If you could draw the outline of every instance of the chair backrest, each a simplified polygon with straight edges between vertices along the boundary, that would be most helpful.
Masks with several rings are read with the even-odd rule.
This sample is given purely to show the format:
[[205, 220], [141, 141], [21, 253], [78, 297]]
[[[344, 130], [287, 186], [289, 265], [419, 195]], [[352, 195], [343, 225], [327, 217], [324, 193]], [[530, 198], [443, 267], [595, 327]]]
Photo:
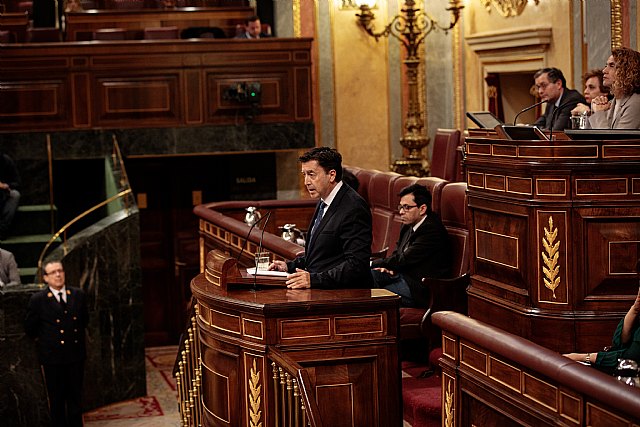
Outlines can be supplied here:
[[59, 29], [54, 27], [39, 27], [35, 28], [28, 28], [27, 33], [26, 42], [62, 42], [62, 37], [61, 33]]
[[179, 30], [177, 26], [167, 26], [165, 27], [149, 27], [144, 29], [144, 39], [147, 40], [178, 39], [179, 37]]
[[0, 31], [0, 43], [13, 43], [17, 40], [15, 40], [15, 36], [12, 32], [8, 31]]
[[393, 172], [384, 172], [378, 171], [370, 178], [368, 189], [368, 202], [372, 212], [373, 238], [372, 251], [376, 252], [395, 243], [394, 237], [390, 233], [391, 227], [397, 204], [397, 198], [393, 193], [393, 183], [402, 176]]
[[111, 8], [120, 10], [124, 9], [129, 10], [139, 10], [144, 8], [144, 0], [111, 0]]
[[29, 14], [26, 12], [12, 12], [0, 13], [0, 31], [9, 31], [16, 42], [23, 42], [26, 38], [26, 31], [29, 25]]
[[449, 235], [452, 253], [452, 272], [454, 277], [461, 276], [469, 271], [469, 259], [470, 249], [469, 232], [467, 222], [467, 184], [463, 182], [457, 182], [446, 184], [442, 190], [440, 203], [441, 209], [441, 219]]
[[210, 38], [217, 39], [226, 38], [227, 36], [223, 29], [218, 27], [189, 27], [182, 30], [180, 34], [180, 39], [201, 38]]
[[98, 29], [93, 32], [93, 40], [101, 41], [126, 40], [126, 30], [122, 28], [104, 28], [102, 29]]
[[460, 143], [460, 131], [456, 129], [437, 129], [434, 141], [431, 162], [431, 176], [438, 177], [446, 180], [452, 182], [457, 180], [456, 171], [457, 148]]

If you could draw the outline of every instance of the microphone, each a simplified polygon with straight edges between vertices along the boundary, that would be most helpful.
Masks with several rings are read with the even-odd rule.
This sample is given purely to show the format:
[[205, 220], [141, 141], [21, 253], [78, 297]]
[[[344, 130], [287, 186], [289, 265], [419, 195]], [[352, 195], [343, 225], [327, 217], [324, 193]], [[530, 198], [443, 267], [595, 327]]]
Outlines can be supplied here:
[[542, 104], [547, 102], [547, 100], [543, 100], [541, 101], [536, 103], [523, 109], [517, 113], [514, 119], [513, 124], [515, 127], [517, 119], [521, 114], [534, 108]]
[[[261, 254], [263, 245], [263, 239], [265, 230], [272, 212], [273, 211], [269, 211], [265, 217], [266, 217], [262, 230], [259, 242], [258, 251], [257, 249], [256, 255]], [[254, 290], [257, 290], [257, 286], [258, 264], [258, 258], [254, 257], [255, 268], [254, 275], [254, 281], [253, 286]], [[258, 221], [259, 223], [262, 219], [262, 218]]]
[[257, 225], [264, 220], [270, 216], [271, 212], [270, 210], [267, 215], [264, 216], [259, 219], [253, 224], [251, 226], [246, 236], [245, 236], [241, 250], [236, 258], [237, 265], [240, 261], [242, 254], [243, 254], [252, 231], [256, 225]]

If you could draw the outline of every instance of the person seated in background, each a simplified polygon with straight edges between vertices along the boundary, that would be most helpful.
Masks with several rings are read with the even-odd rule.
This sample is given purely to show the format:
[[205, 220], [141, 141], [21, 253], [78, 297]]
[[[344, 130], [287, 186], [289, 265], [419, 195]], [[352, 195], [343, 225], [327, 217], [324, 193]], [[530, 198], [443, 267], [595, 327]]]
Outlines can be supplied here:
[[640, 290], [639, 288], [635, 301], [625, 316], [618, 325], [613, 335], [612, 346], [603, 351], [588, 353], [574, 353], [565, 354], [563, 355], [575, 361], [589, 364], [600, 370], [609, 374], [613, 374], [618, 363], [618, 359], [630, 359], [640, 363]]
[[236, 36], [235, 38], [240, 39], [257, 39], [270, 37], [270, 34], [264, 33], [262, 31], [262, 25], [259, 17], [255, 15], [248, 18], [245, 25], [245, 30]]
[[9, 230], [19, 203], [20, 197], [20, 192], [18, 191], [20, 184], [20, 177], [14, 162], [11, 157], [4, 153], [0, 152], [0, 240], [5, 240], [9, 233]]
[[80, 12], [84, 11], [84, 10], [79, 0], [65, 0], [64, 5], [64, 11], [65, 13], [74, 12]]
[[353, 189], [357, 191], [358, 191], [360, 183], [355, 175], [345, 168], [343, 168], [343, 170], [342, 181], [347, 184]]
[[6, 250], [0, 248], [0, 288], [7, 286], [20, 285], [21, 283], [18, 267], [13, 254]]
[[611, 101], [605, 96], [598, 96], [593, 99], [591, 106], [592, 114], [589, 119], [590, 128], [631, 129], [640, 129], [640, 53], [631, 49], [623, 47], [613, 50], [603, 71], [603, 84], [609, 88], [614, 97]]
[[586, 103], [584, 98], [578, 91], [566, 88], [566, 80], [561, 70], [554, 68], [543, 68], [536, 72], [534, 76], [535, 85], [540, 98], [547, 101], [547, 105], [544, 114], [538, 118], [534, 124], [542, 129], [551, 130], [563, 130], [571, 127], [570, 124], [571, 111], [576, 107], [578, 103]]
[[590, 115], [591, 113], [590, 107], [591, 103], [595, 97], [605, 95], [603, 96], [608, 96], [610, 91], [608, 87], [604, 86], [603, 81], [603, 71], [596, 69], [584, 73], [583, 79], [585, 87], [584, 90], [584, 96], [587, 104], [579, 103], [571, 112], [572, 115], [576, 115], [585, 114]]
[[391, 255], [386, 258], [373, 260], [371, 264], [374, 283], [374, 287], [387, 289], [401, 296], [401, 305], [406, 307], [427, 306], [427, 296], [421, 282], [423, 277], [446, 278], [450, 273], [451, 256], [448, 235], [438, 216], [432, 212], [431, 207], [432, 197], [428, 189], [422, 185], [414, 184], [403, 188], [399, 194], [401, 198], [398, 208], [403, 226], [395, 249]]

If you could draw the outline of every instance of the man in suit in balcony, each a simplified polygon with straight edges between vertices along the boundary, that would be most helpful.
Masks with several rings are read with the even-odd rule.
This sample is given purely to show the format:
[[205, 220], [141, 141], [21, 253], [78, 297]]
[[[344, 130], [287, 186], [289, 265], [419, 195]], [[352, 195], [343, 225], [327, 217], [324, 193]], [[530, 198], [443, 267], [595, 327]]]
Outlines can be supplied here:
[[84, 292], [80, 289], [65, 286], [65, 270], [59, 261], [49, 261], [43, 266], [44, 279], [48, 287], [30, 297], [25, 323], [25, 332], [36, 340], [38, 357], [43, 369], [45, 383], [48, 395], [52, 426], [83, 426], [81, 400], [85, 356], [85, 329], [88, 323], [88, 310]]
[[248, 18], [245, 25], [244, 30], [237, 34], [235, 38], [240, 39], [256, 39], [267, 38], [271, 35], [263, 32], [262, 31], [262, 25], [259, 17], [254, 15]]
[[269, 266], [270, 270], [289, 272], [286, 283], [289, 289], [321, 288], [327, 289], [344, 288], [371, 288], [372, 282], [369, 261], [371, 254], [372, 232], [372, 219], [369, 207], [358, 193], [342, 181], [342, 157], [336, 150], [326, 147], [317, 147], [310, 150], [299, 158], [305, 185], [311, 197], [319, 200], [307, 236], [304, 255], [287, 263], [277, 260]]
[[553, 130], [563, 130], [571, 127], [570, 124], [571, 111], [580, 103], [586, 103], [585, 99], [578, 91], [566, 88], [566, 80], [561, 70], [554, 68], [543, 68], [536, 72], [534, 76], [535, 84], [540, 98], [547, 101], [547, 105], [544, 114], [538, 118], [534, 124], [542, 129]]
[[399, 194], [401, 198], [398, 208], [401, 220], [403, 224], [396, 247], [391, 256], [383, 259], [377, 259], [372, 262], [374, 286], [378, 288], [384, 288], [401, 296], [401, 305], [407, 307], [426, 306], [426, 293], [421, 284], [423, 277], [446, 278], [450, 273], [451, 257], [448, 235], [438, 216], [431, 211], [432, 196], [427, 188], [418, 184], [413, 184], [402, 189]]

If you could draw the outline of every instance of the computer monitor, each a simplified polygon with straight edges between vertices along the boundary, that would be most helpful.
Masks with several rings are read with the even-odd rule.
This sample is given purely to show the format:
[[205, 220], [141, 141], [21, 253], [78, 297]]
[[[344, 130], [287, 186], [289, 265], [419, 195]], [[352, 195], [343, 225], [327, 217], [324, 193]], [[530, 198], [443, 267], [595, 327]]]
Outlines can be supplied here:
[[466, 112], [467, 117], [473, 121], [477, 125], [481, 128], [493, 129], [497, 126], [503, 124], [503, 122], [495, 116], [495, 115], [488, 111], [483, 111], [479, 112]]

